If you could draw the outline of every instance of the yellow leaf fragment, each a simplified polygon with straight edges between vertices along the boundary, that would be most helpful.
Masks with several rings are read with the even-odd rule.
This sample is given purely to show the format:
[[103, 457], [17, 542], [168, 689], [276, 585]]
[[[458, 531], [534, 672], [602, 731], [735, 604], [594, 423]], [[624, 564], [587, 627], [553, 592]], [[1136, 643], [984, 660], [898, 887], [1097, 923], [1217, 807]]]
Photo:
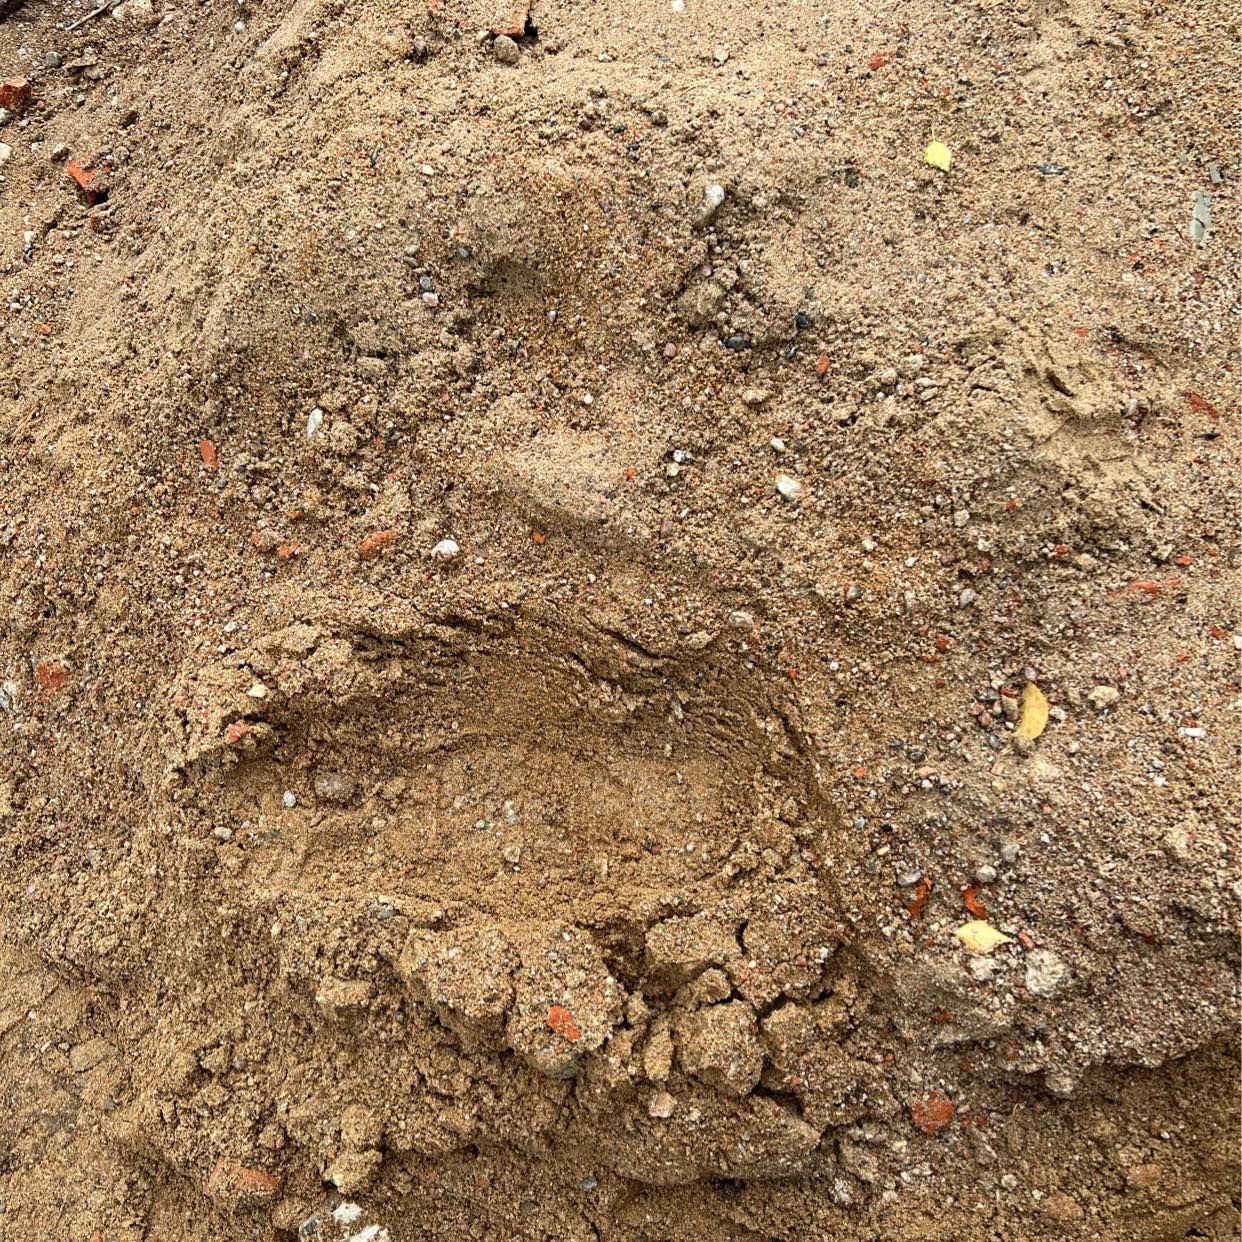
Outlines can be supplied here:
[[943, 143], [933, 140], [927, 147], [925, 151], [925, 161], [929, 164], [946, 172], [949, 171], [952, 157], [950, 149]]
[[1049, 707], [1047, 699], [1039, 688], [1034, 683], [1027, 683], [1022, 696], [1020, 720], [1015, 731], [1016, 736], [1030, 740], [1039, 737], [1046, 727], [1049, 716]]
[[959, 927], [955, 933], [956, 938], [972, 953], [986, 954], [999, 945], [1013, 943], [1012, 938], [1002, 933], [983, 920], [972, 920]]

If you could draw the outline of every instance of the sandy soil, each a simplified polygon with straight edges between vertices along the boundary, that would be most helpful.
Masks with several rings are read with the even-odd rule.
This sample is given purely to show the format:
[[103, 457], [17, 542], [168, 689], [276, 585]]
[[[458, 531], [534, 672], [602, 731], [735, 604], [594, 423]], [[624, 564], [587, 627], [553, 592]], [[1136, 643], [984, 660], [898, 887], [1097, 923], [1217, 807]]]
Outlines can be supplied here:
[[[1238, 18], [1231, 5], [922, 3], [540, 0], [529, 13], [485, 0], [128, 1], [71, 29], [87, 5], [0, 1], [0, 738], [0, 1238], [6, 1242], [246, 1239], [1223, 1239], [1237, 1236], [1238, 562]], [[953, 153], [947, 172], [923, 158], [933, 137]]]

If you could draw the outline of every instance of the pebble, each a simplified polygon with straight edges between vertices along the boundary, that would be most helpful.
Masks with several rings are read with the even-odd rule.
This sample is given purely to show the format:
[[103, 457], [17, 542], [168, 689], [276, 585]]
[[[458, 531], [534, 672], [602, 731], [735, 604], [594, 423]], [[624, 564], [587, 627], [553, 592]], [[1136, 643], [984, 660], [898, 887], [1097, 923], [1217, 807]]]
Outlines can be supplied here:
[[297, 804], [297, 799], [295, 794], [291, 791], [286, 790], [282, 796], [282, 804], [287, 809], [293, 809]]
[[959, 606], [964, 607], [968, 607], [975, 603], [978, 597], [976, 592], [970, 588], [966, 588], [959, 594]]
[[775, 484], [776, 491], [785, 499], [792, 502], [799, 500], [805, 492], [804, 484], [796, 477], [786, 474], [780, 474], [776, 477]]
[[246, 692], [248, 697], [255, 699], [262, 699], [267, 697], [268, 692], [267, 688], [261, 681], [255, 681]]
[[1007, 864], [1011, 865], [1016, 862], [1020, 854], [1020, 845], [1015, 841], [1006, 841], [1001, 844], [999, 852], [1002, 860]]
[[954, 525], [959, 528], [963, 528], [969, 523], [971, 516], [970, 511], [962, 509], [955, 512], [953, 516]]
[[423, 292], [421, 295], [421, 300], [427, 307], [432, 308], [438, 307], [439, 303], [439, 297], [437, 293], [433, 292]]
[[1047, 949], [1037, 948], [1029, 952], [1026, 956], [1025, 984], [1028, 991], [1034, 995], [1044, 997], [1051, 997], [1062, 987], [1069, 974], [1068, 967], [1058, 955]]
[[508, 35], [498, 35], [493, 42], [493, 54], [498, 62], [505, 65], [516, 65], [520, 58], [520, 50], [517, 43]]
[[726, 192], [723, 186], [717, 183], [709, 183], [704, 189], [703, 200], [696, 217], [696, 223], [698, 227], [705, 228], [713, 222], [724, 202], [726, 197]]
[[230, 841], [233, 835], [232, 830], [226, 826], [219, 826], [213, 829], [213, 837], [223, 843]]
[[750, 341], [744, 334], [734, 333], [727, 337], [724, 342], [726, 348], [733, 351], [743, 351], [750, 348]]
[[727, 63], [730, 57], [728, 49], [721, 45], [717, 45], [713, 51], [712, 59], [714, 66], [721, 67]]
[[1087, 698], [1089, 702], [1096, 710], [1101, 712], [1114, 705], [1120, 700], [1120, 693], [1115, 687], [1102, 685], [1096, 687], [1088, 693]]
[[307, 418], [306, 429], [306, 437], [308, 441], [313, 439], [322, 427], [324, 419], [324, 413], [321, 408], [315, 407], [310, 412]]
[[63, 143], [57, 143], [50, 149], [49, 158], [53, 161], [59, 162], [67, 158], [70, 151], [69, 145]]
[[321, 772], [314, 777], [313, 788], [317, 797], [326, 802], [347, 803], [352, 799], [356, 789], [356, 783], [337, 772]]
[[785, 453], [786, 447], [785, 441], [779, 437], [773, 437], [770, 442], [770, 446], [775, 453]]
[[977, 882], [981, 884], [992, 884], [998, 879], [998, 871], [992, 866], [987, 864], [983, 864], [977, 868], [974, 874]]
[[452, 561], [459, 555], [461, 550], [459, 546], [454, 540], [448, 538], [438, 541], [431, 550], [430, 555], [433, 560], [446, 563]]
[[671, 1117], [676, 1106], [676, 1102], [673, 1096], [665, 1091], [660, 1091], [653, 1096], [648, 1105], [648, 1113], [652, 1118], [665, 1119]]
[[747, 632], [753, 631], [755, 627], [755, 620], [753, 614], [745, 610], [735, 610], [728, 613], [727, 622], [731, 628]]
[[918, 884], [922, 877], [922, 873], [921, 869], [913, 867], [906, 867], [898, 870], [897, 875], [897, 882], [900, 887], [912, 887]]
[[59, 68], [62, 63], [62, 58], [56, 51], [48, 51], [44, 57], [44, 62], [47, 67], [52, 68]]
[[0, 143], [0, 166], [4, 165], [11, 157], [14, 149], [9, 145], [4, 143]]

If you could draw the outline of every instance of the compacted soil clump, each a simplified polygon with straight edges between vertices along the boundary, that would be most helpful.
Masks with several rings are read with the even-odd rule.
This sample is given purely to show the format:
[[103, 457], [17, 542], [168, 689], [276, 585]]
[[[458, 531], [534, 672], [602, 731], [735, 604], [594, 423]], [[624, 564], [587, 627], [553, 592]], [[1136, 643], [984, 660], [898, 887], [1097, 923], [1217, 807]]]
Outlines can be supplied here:
[[1237, 1229], [1238, 525], [1237, 16], [1229, 5], [681, 0], [267, 0], [128, 0], [110, 5], [0, 0], [0, 1237], [5, 1242], [413, 1242], [417, 1240], [1232, 1239]]

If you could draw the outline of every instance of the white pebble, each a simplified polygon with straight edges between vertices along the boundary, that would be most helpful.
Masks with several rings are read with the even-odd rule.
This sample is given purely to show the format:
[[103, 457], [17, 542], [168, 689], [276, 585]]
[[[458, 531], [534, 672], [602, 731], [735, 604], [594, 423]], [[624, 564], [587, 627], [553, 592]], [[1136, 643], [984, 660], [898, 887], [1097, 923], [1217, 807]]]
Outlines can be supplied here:
[[776, 477], [775, 486], [779, 494], [785, 499], [792, 502], [801, 498], [805, 491], [804, 484], [796, 477], [786, 474], [781, 474]]
[[306, 428], [306, 437], [308, 441], [313, 439], [322, 427], [324, 419], [324, 414], [322, 408], [316, 407], [310, 411], [307, 419]]
[[432, 549], [430, 554], [432, 559], [441, 562], [450, 562], [459, 555], [461, 550], [459, 546], [454, 540], [446, 538], [438, 542]]

